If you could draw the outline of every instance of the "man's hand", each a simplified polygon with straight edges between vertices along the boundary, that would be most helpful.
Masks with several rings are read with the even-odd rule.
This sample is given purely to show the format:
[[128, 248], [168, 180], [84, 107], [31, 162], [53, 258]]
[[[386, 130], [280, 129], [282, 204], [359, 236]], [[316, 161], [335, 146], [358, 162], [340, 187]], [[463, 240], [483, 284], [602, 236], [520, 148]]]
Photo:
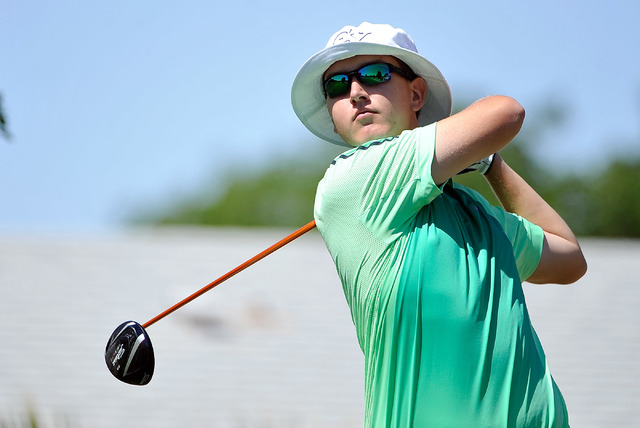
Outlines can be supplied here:
[[494, 154], [482, 159], [479, 161], [472, 164], [468, 167], [458, 173], [457, 175], [465, 174], [473, 171], [477, 171], [483, 175], [485, 175], [491, 166], [494, 158]]

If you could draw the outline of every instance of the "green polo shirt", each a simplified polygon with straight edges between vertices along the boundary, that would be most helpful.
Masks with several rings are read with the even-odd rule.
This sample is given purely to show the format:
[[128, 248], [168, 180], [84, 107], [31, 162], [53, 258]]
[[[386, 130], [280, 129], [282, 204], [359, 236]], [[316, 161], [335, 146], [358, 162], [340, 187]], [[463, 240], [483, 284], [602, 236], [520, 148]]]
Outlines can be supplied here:
[[477, 192], [449, 181], [438, 187], [431, 176], [436, 124], [402, 133], [397, 137], [367, 143], [336, 157], [318, 186], [315, 208], [317, 226], [335, 263], [365, 358], [365, 427], [568, 427], [564, 401], [550, 374], [542, 348], [530, 321], [521, 282], [532, 274], [540, 259], [544, 238], [542, 229], [518, 216], [492, 206]]

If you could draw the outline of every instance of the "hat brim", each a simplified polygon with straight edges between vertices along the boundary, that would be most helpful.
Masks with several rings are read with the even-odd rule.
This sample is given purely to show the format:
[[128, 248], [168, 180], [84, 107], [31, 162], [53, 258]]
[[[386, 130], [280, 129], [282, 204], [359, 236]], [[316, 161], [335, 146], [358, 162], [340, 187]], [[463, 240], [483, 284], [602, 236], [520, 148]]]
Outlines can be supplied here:
[[359, 55], [388, 55], [396, 57], [408, 65], [414, 73], [425, 79], [427, 86], [427, 93], [424, 105], [419, 116], [419, 125], [424, 126], [445, 118], [451, 114], [452, 105], [450, 88], [440, 71], [429, 61], [413, 51], [401, 48], [372, 43], [358, 42], [350, 42], [332, 46], [322, 50], [307, 60], [298, 72], [292, 85], [291, 100], [294, 111], [303, 124], [316, 136], [331, 143], [349, 147], [334, 130], [334, 126], [326, 106], [326, 101], [322, 88], [322, 78], [325, 71], [335, 62]]

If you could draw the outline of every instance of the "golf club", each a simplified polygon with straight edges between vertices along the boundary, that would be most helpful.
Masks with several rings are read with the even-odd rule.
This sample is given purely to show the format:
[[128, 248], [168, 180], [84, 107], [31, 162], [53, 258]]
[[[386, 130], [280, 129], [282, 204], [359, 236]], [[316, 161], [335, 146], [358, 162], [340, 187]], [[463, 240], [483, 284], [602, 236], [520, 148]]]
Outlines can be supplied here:
[[225, 274], [196, 292], [162, 312], [142, 325], [134, 321], [127, 321], [116, 328], [107, 343], [105, 354], [105, 361], [109, 370], [118, 380], [134, 385], [145, 385], [149, 383], [153, 375], [155, 364], [155, 359], [151, 341], [146, 331], [148, 327], [250, 266], [316, 227], [316, 221], [312, 221]]

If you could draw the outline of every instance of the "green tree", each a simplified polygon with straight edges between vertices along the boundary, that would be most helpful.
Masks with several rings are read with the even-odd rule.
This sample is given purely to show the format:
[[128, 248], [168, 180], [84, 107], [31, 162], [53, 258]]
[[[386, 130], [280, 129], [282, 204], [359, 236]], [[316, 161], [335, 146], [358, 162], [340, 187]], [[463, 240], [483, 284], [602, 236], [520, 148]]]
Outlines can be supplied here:
[[257, 176], [245, 177], [237, 176], [230, 181], [223, 194], [214, 201], [205, 204], [195, 201], [188, 202], [160, 219], [157, 223], [163, 224], [233, 225], [240, 226], [284, 226], [304, 224], [312, 219], [315, 189], [322, 173], [319, 168], [313, 168], [292, 170], [281, 165], [272, 165]]
[[[544, 139], [542, 133], [562, 121], [562, 109], [552, 105], [535, 116], [538, 121], [528, 125], [528, 131], [522, 133], [510, 145], [500, 152], [506, 161], [550, 203], [567, 222], [578, 236], [640, 237], [640, 154], [622, 159], [614, 159], [600, 171], [589, 170], [582, 173], [558, 174], [536, 160], [532, 153], [533, 144]], [[331, 159], [342, 150], [337, 149], [307, 154], [307, 159], [318, 159], [301, 163], [298, 159], [290, 159], [270, 164], [261, 172], [248, 176], [244, 173], [231, 174], [222, 194], [216, 197], [203, 198], [196, 195], [189, 201], [177, 203], [167, 212], [147, 216], [148, 221], [157, 224], [180, 224], [296, 227], [309, 221], [313, 214], [313, 204], [316, 187]], [[477, 174], [471, 173], [454, 177], [455, 181], [479, 191], [494, 205], [500, 204], [484, 178]], [[322, 146], [322, 144], [309, 142], [308, 147]]]
[[3, 105], [3, 99], [1, 93], [0, 96], [0, 133], [5, 139], [9, 140], [11, 137], [11, 135], [8, 130], [7, 125], [6, 116], [4, 112]]
[[138, 218], [137, 222], [149, 222], [160, 225], [190, 224], [201, 225], [247, 226], [297, 226], [309, 222], [313, 217], [313, 206], [316, 187], [329, 163], [342, 150], [335, 148], [323, 148], [316, 142], [307, 142], [307, 147], [321, 147], [315, 152], [307, 153], [307, 159], [292, 158], [273, 162], [252, 175], [238, 169], [226, 174], [226, 183], [216, 185], [223, 188], [222, 193], [215, 196], [203, 196], [207, 192], [198, 192], [190, 199], [178, 203], [161, 215], [151, 213]]
[[594, 180], [590, 180], [592, 190], [585, 195], [586, 202], [585, 207], [585, 233], [590, 235], [620, 237], [640, 237], [640, 157], [633, 159], [617, 159], [610, 163], [605, 171]]

